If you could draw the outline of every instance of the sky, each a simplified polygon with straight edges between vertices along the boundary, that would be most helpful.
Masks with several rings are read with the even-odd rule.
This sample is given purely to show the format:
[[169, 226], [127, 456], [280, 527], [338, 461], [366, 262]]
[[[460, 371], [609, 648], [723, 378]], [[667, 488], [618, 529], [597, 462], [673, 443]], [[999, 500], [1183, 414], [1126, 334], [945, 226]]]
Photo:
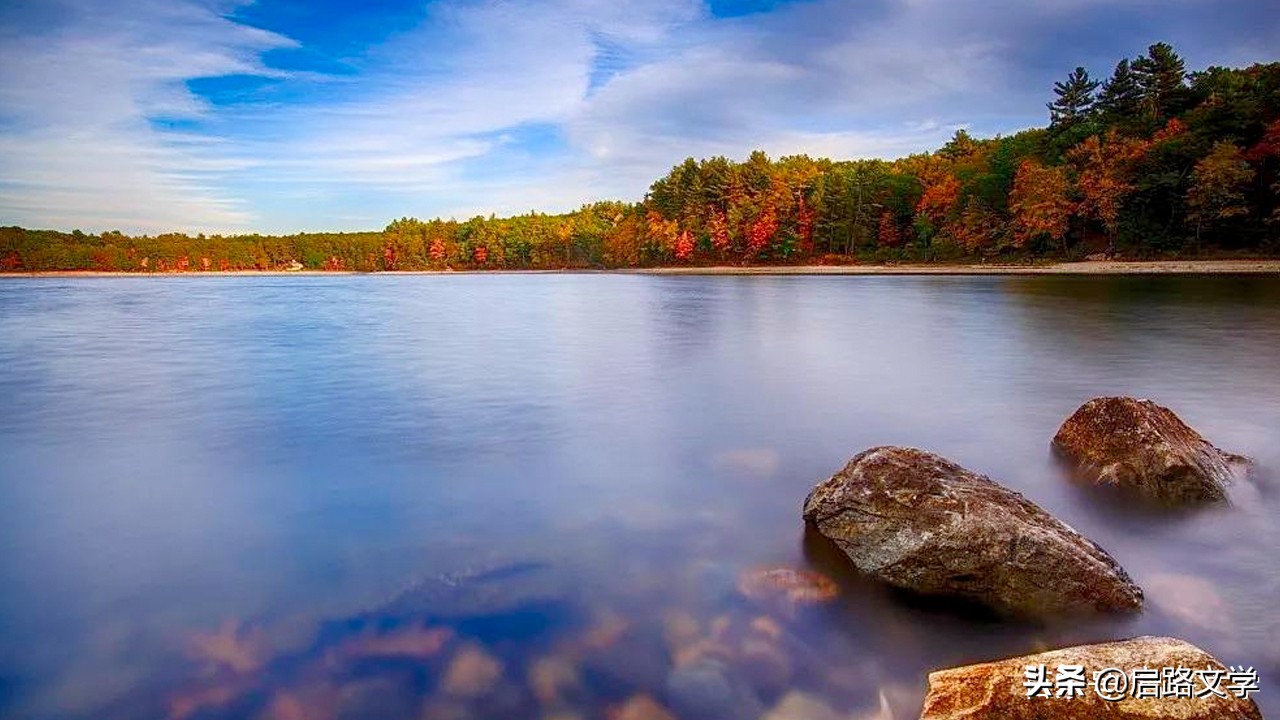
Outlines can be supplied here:
[[1280, 60], [1280, 4], [1262, 0], [305, 0], [0, 0], [0, 225], [128, 233], [375, 230], [397, 217], [450, 217], [566, 210], [600, 199], [640, 200], [650, 183], [686, 157], [807, 154], [842, 159], [897, 156], [938, 148], [960, 127], [983, 137], [1046, 124], [1052, 83], [1080, 64], [1099, 77], [1156, 41], [1170, 41], [1193, 68]]

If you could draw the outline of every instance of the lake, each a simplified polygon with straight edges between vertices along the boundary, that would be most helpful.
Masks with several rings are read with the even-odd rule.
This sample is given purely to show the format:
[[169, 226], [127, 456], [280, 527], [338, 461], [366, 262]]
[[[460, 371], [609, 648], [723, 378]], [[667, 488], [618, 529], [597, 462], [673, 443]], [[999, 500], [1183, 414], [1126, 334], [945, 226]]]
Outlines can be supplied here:
[[[1257, 666], [1264, 714], [1280, 711], [1280, 281], [1273, 277], [756, 277], [496, 274], [0, 279], [0, 716], [16, 718], [368, 718], [599, 717], [639, 694], [687, 707], [700, 692], [749, 714], [800, 688], [849, 717], [874, 717], [883, 700], [898, 719], [917, 717], [928, 670], [1070, 644], [1148, 634], [1176, 634], [1232, 665]], [[1050, 624], [997, 622], [887, 591], [848, 573], [800, 521], [804, 495], [860, 450], [885, 443], [928, 448], [1019, 491], [1106, 548], [1146, 590], [1147, 608], [1139, 615]], [[1233, 489], [1234, 506], [1173, 515], [1151, 512], [1071, 484], [1047, 447], [1058, 425], [1087, 398], [1107, 394], [1146, 396], [1171, 408], [1222, 448], [1258, 459], [1256, 476]], [[765, 566], [819, 569], [840, 581], [840, 599], [818, 608], [763, 607], [736, 591], [739, 572]], [[700, 643], [733, 655], [707, 677], [672, 667], [680, 652]]]

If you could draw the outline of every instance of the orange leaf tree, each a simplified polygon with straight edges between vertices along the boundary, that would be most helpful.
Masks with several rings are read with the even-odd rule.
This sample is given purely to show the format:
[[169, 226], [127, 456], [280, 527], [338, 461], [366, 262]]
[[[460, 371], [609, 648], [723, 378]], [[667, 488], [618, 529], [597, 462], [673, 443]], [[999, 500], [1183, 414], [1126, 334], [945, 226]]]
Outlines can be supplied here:
[[957, 205], [961, 187], [959, 180], [953, 175], [945, 171], [938, 174], [931, 179], [921, 179], [925, 184], [923, 193], [916, 209], [918, 214], [927, 217], [934, 226], [939, 226]]
[[667, 219], [659, 212], [651, 210], [646, 215], [646, 234], [650, 251], [654, 254], [665, 257], [673, 255], [679, 234], [679, 225], [677, 221]]
[[944, 233], [958, 246], [971, 254], [989, 250], [996, 246], [1003, 226], [994, 212], [975, 197], [969, 197], [965, 202], [961, 211], [944, 226]]
[[1071, 183], [1065, 167], [1045, 166], [1033, 158], [1022, 161], [1017, 171], [1009, 197], [1009, 208], [1012, 218], [1012, 238], [1015, 246], [1021, 248], [1036, 237], [1045, 237], [1054, 242], [1060, 242], [1066, 237], [1072, 215], [1077, 205], [1071, 198]]
[[1112, 129], [1104, 142], [1098, 135], [1091, 136], [1069, 151], [1068, 156], [1078, 167], [1078, 186], [1081, 196], [1080, 210], [1088, 217], [1102, 223], [1112, 244], [1117, 233], [1119, 217], [1123, 201], [1135, 188], [1133, 175], [1136, 162], [1142, 158], [1148, 147], [1148, 143], [1139, 139], [1122, 136]]
[[708, 225], [708, 231], [712, 248], [718, 253], [721, 259], [724, 259], [724, 255], [731, 248], [731, 239], [725, 214], [716, 210], [711, 216]]

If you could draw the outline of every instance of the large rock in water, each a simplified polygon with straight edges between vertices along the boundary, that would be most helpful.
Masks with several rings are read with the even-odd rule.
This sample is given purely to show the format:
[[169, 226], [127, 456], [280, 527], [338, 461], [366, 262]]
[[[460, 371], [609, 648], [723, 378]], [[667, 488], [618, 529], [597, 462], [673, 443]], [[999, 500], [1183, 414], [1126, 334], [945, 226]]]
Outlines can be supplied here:
[[[928, 690], [920, 720], [1094, 720], [1098, 718], [1129, 720], [1176, 718], [1180, 720], [1261, 720], [1262, 714], [1252, 698], [1241, 698], [1227, 669], [1208, 653], [1186, 642], [1169, 637], [1142, 637], [1123, 641], [1072, 647], [1039, 654], [939, 671], [929, 674]], [[1219, 692], [1196, 698], [1208, 682], [1193, 672], [1189, 697], [1161, 697], [1172, 693], [1158, 691], [1154, 695], [1139, 697], [1134, 682], [1134, 670], [1155, 669], [1157, 689], [1165, 681], [1160, 673], [1165, 667], [1212, 671]], [[1057, 669], [1062, 666], [1083, 666], [1086, 685], [1081, 693], [1058, 697]], [[1122, 693], [1117, 686], [1105, 685], [1107, 698], [1095, 689], [1093, 673], [1115, 668], [1124, 673], [1127, 685]], [[1044, 667], [1051, 690], [1039, 685], [1028, 688], [1027, 666]], [[1027, 696], [1032, 689], [1052, 696]], [[1178, 683], [1185, 686], [1185, 675]]]
[[1164, 503], [1176, 505], [1225, 501], [1233, 472], [1232, 465], [1244, 461], [1239, 457], [1219, 450], [1170, 410], [1149, 400], [1126, 397], [1100, 397], [1088, 401], [1063, 423], [1052, 441], [1053, 449], [1095, 484], [1119, 486]]
[[804, 518], [838, 546], [860, 571], [890, 584], [927, 595], [956, 596], [981, 603], [1004, 614], [1027, 616], [1139, 609], [1143, 592], [1104, 550], [1017, 493], [934, 454], [911, 448], [877, 447], [858, 454], [839, 472], [813, 489], [805, 503]]

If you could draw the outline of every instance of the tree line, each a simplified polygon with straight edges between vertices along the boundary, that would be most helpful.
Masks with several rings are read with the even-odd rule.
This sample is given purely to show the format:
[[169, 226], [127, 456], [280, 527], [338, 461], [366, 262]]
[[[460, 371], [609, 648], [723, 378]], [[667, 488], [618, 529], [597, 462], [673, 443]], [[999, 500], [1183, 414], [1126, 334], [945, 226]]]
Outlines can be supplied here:
[[1187, 72], [1183, 60], [1170, 45], [1158, 42], [1137, 58], [1121, 60], [1103, 81], [1079, 66], [1054, 85], [1047, 126], [983, 140], [959, 130], [940, 150], [892, 160], [837, 161], [798, 155], [773, 160], [758, 150], [740, 162], [721, 157], [685, 160], [652, 184], [642, 203], [597, 202], [570, 213], [445, 220], [397, 219], [380, 232], [218, 236], [174, 234], [130, 237], [114, 231], [99, 235], [0, 227], [0, 271], [72, 270], [187, 271], [298, 269], [367, 271], [446, 269], [540, 269], [811, 262], [1072, 259], [1098, 254], [1134, 257], [1277, 254], [1280, 250], [1280, 63]]

